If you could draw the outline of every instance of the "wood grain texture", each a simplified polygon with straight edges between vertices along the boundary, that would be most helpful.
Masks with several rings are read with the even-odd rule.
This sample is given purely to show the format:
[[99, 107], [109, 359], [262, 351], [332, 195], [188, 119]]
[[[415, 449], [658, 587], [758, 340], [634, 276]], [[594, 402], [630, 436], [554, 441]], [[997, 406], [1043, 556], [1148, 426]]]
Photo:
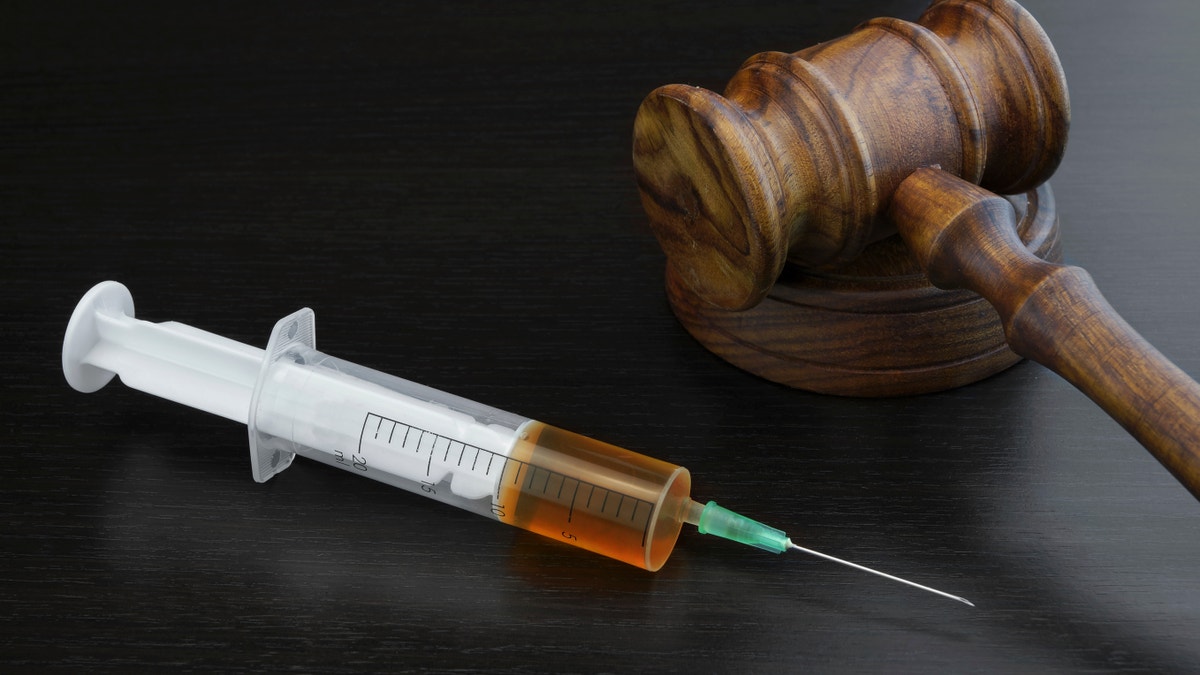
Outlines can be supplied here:
[[635, 120], [633, 157], [644, 206], [673, 271], [702, 301], [727, 310], [747, 310], [762, 301], [788, 261], [802, 267], [835, 267], [857, 258], [866, 246], [895, 231], [883, 216], [895, 187], [915, 168], [934, 165], [1000, 192], [1020, 193], [1040, 185], [1054, 172], [1064, 151], [1070, 115], [1065, 79], [1056, 54], [1043, 30], [1026, 10], [1012, 0], [944, 0], [934, 3], [916, 23], [886, 18], [864, 22], [853, 33], [792, 54], [766, 52], [750, 58], [729, 82], [723, 95], [699, 88], [670, 84], [649, 94]]
[[[1009, 349], [999, 317], [985, 299], [970, 291], [948, 292], [933, 285], [900, 237], [891, 237], [870, 246], [851, 264], [828, 270], [808, 270], [789, 265], [761, 303], [744, 311], [723, 310], [699, 299], [669, 266], [667, 270], [667, 295], [676, 316], [693, 336], [710, 351], [740, 368], [785, 385], [821, 393], [851, 396], [882, 397], [934, 392], [970, 384], [1014, 365], [1020, 358]], [[1012, 198], [1019, 211], [1018, 237], [1032, 256], [1050, 260], [1061, 260], [1058, 215], [1049, 185]]]
[[[919, 17], [927, 0], [542, 2], [164, 3], [75, 4], [8, 1], [0, 25], [0, 357], [0, 668], [2, 672], [693, 672], [698, 673], [1191, 672], [1200, 661], [1200, 527], [1194, 499], [1118, 425], [1061, 378], [1028, 361], [968, 387], [931, 395], [869, 400], [817, 395], [769, 383], [717, 359], [682, 330], [663, 298], [663, 257], [640, 204], [628, 148], [638, 102], [666, 81], [719, 90], [749, 53], [815, 44], [874, 16]], [[244, 427], [112, 384], [92, 396], [73, 392], [61, 378], [61, 337], [78, 296], [106, 277], [127, 283], [145, 320], [178, 320], [261, 347], [276, 320], [304, 305], [315, 309], [320, 350], [688, 467], [696, 494], [758, 517], [812, 547], [970, 597], [976, 610], [801, 556], [767, 554], [685, 531], [669, 563], [655, 575], [302, 459], [265, 486], [251, 480]], [[1087, 268], [1120, 314], [1189, 374], [1200, 372], [1194, 184], [1199, 173], [1200, 5], [1172, 0], [1026, 0], [1051, 36], [1072, 84], [1071, 146], [1053, 180], [1068, 261]]]
[[936, 169], [920, 169], [902, 183], [894, 196], [890, 213], [905, 240], [938, 288], [966, 288], [988, 299], [998, 312], [1014, 352], [1043, 364], [1079, 388], [1122, 425], [1194, 494], [1200, 499], [1200, 386], [1139, 335], [1108, 303], [1084, 269], [1047, 262], [1030, 253], [1018, 237], [1016, 216], [1007, 201], [973, 184]]
[[[1016, 361], [1004, 342], [997, 317], [970, 296], [943, 295], [919, 277], [892, 273], [889, 261], [905, 254], [885, 213], [895, 188], [915, 168], [931, 165], [1006, 193], [1030, 192], [1052, 175], [1065, 150], [1070, 114], [1065, 80], [1058, 58], [1044, 31], [1024, 8], [1011, 1], [945, 0], [932, 4], [916, 23], [886, 17], [864, 22], [851, 33], [792, 54], [765, 52], [749, 58], [720, 94], [683, 84], [660, 87], [645, 99], [634, 122], [633, 158], [644, 208], [667, 259], [667, 293], [673, 309], [692, 335], [720, 357], [769, 380], [818, 392], [873, 397], [922, 393], [964, 385], [993, 375]], [[1036, 254], [1058, 256], [1057, 220], [1048, 193], [1030, 219], [1047, 226], [1034, 234]], [[925, 296], [931, 297], [938, 311], [930, 313]]]

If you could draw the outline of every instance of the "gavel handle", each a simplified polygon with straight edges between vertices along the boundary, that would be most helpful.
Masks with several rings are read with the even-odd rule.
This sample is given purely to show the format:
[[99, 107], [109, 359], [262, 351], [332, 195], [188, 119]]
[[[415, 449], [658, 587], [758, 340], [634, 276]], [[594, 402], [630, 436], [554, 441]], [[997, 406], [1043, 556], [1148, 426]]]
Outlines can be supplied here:
[[941, 288], [967, 288], [986, 298], [1000, 314], [1011, 350], [1052, 369], [1087, 395], [1145, 446], [1195, 497], [1200, 500], [1200, 386], [1153, 347], [1113, 310], [1084, 269], [1046, 262], [1030, 253], [1017, 237], [1014, 211], [1007, 201], [975, 185], [937, 169], [920, 169], [906, 179], [894, 195], [889, 215], [935, 285]]

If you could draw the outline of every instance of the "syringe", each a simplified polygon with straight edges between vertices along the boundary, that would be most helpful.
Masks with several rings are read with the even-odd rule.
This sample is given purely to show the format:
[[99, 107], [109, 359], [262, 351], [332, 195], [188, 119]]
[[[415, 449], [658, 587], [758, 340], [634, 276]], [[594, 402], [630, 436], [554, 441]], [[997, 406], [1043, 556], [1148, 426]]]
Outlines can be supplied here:
[[262, 483], [289, 466], [297, 454], [653, 571], [664, 566], [686, 521], [703, 532], [774, 552], [795, 549], [969, 604], [965, 599], [798, 546], [782, 532], [712, 503], [702, 504], [690, 498], [691, 477], [687, 469], [332, 357], [316, 350], [314, 313], [305, 308], [277, 322], [265, 351], [177, 322], [151, 323], [134, 318], [133, 300], [126, 286], [110, 280], [96, 285], [81, 299], [67, 327], [63, 349], [63, 370], [69, 385], [84, 393], [100, 390], [117, 373], [128, 386], [248, 425], [253, 478]]

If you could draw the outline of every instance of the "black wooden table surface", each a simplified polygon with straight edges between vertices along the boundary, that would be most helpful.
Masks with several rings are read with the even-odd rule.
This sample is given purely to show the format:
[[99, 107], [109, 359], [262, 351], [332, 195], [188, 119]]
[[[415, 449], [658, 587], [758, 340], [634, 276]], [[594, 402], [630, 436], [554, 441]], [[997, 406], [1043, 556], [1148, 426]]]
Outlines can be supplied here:
[[[218, 670], [665, 671], [695, 672], [1196, 671], [1200, 661], [1200, 505], [1119, 428], [1060, 378], [1028, 362], [971, 387], [920, 397], [856, 401], [788, 390], [741, 372], [705, 352], [674, 320], [662, 294], [663, 261], [639, 206], [630, 160], [631, 120], [642, 97], [660, 83], [683, 82], [720, 89], [744, 58], [763, 50], [796, 51], [874, 16], [917, 17], [924, 0], [655, 3], [124, 3], [119, 7], [23, 2], [0, 9], [0, 345], [4, 372], [0, 400], [0, 669]], [[695, 475], [694, 492], [783, 528], [803, 544], [972, 598], [973, 609], [795, 553], [776, 556], [686, 532], [668, 566], [654, 575], [301, 459], [267, 485], [251, 481], [244, 427], [112, 384], [92, 396], [70, 390], [60, 372], [62, 330], [79, 296], [105, 278], [128, 285], [142, 319], [176, 320], [261, 347], [276, 319], [304, 305], [315, 309], [323, 351], [681, 464]], [[1186, 1], [1028, 1], [1059, 50], [1071, 87], [1074, 121], [1067, 157], [1054, 179], [1068, 261], [1087, 267], [1118, 311], [1187, 372], [1200, 375], [1196, 205], [1200, 186], [1200, 9]]]

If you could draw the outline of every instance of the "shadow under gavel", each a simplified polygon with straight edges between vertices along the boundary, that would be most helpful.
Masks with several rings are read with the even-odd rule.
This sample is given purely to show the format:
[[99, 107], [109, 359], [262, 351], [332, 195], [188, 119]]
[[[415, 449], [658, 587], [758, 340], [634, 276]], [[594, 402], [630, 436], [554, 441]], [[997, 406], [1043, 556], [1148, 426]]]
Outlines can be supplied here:
[[[914, 23], [886, 18], [870, 20], [848, 35], [792, 54], [767, 52], [748, 59], [721, 94], [690, 86], [666, 85], [648, 95], [635, 119], [634, 162], [643, 204], [667, 260], [667, 293], [677, 317], [703, 345], [741, 368], [786, 384], [828, 393], [873, 396], [927, 392], [966, 384], [1009, 366], [1022, 355], [1052, 369], [1096, 401], [1200, 499], [1200, 386], [1160, 354], [1112, 310], [1083, 269], [1058, 264], [1057, 221], [1046, 181], [1057, 168], [1066, 146], [1070, 109], [1065, 79], [1053, 46], [1034, 18], [1013, 0], [939, 0]], [[981, 313], [979, 295], [995, 308]]]

